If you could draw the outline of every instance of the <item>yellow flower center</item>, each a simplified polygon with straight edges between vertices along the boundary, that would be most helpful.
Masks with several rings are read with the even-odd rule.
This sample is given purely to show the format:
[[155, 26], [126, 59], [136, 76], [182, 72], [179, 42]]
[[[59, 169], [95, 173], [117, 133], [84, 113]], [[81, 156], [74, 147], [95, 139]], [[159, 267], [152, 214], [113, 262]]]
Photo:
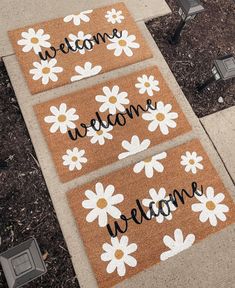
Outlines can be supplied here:
[[113, 15], [113, 18], [116, 19], [117, 17], [117, 15]]
[[149, 82], [145, 82], [144, 85], [146, 88], [150, 87], [150, 83]]
[[216, 206], [214, 202], [212, 201], [207, 201], [206, 205], [207, 209], [212, 211], [213, 210], [214, 210]]
[[31, 39], [31, 43], [36, 44], [39, 42], [39, 39], [35, 37], [34, 37], [32, 38]]
[[44, 67], [42, 70], [43, 75], [44, 74], [46, 74], [50, 73], [50, 68], [48, 67]]
[[76, 162], [78, 160], [77, 156], [74, 156], [70, 159], [74, 162]]
[[[165, 202], [161, 201], [161, 207], [164, 208], [164, 206], [166, 206]], [[160, 201], [157, 201], [155, 204], [158, 209], [159, 207], [159, 203]]]
[[57, 119], [58, 119], [59, 122], [65, 122], [66, 120], [66, 115], [62, 115], [64, 114], [60, 115], [59, 115]]
[[102, 135], [103, 133], [103, 131], [101, 130], [97, 131], [96, 132], [97, 135]]
[[120, 260], [124, 255], [124, 252], [122, 250], [118, 249], [115, 251], [115, 255], [116, 259]]
[[153, 157], [149, 157], [145, 159], [144, 162], [147, 163], [151, 162], [152, 158]]
[[106, 199], [102, 198], [100, 198], [97, 202], [96, 204], [98, 208], [102, 209], [106, 207], [108, 203], [107, 203]]
[[111, 104], [115, 104], [117, 102], [117, 98], [115, 96], [111, 96], [109, 99], [109, 101]]
[[156, 119], [160, 122], [164, 120], [165, 119], [165, 115], [162, 113], [157, 113], [155, 117], [156, 117]]
[[196, 162], [192, 159], [190, 159], [189, 162], [189, 164], [194, 165], [195, 163]]
[[120, 39], [122, 40], [118, 40], [120, 41], [118, 42], [120, 46], [124, 47], [124, 45], [125, 47], [127, 43], [126, 40]]

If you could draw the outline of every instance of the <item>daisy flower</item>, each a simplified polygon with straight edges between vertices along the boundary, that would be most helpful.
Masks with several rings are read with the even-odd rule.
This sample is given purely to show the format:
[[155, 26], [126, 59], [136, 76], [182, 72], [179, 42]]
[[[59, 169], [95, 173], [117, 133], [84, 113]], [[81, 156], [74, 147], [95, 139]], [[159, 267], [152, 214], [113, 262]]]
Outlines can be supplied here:
[[219, 193], [216, 195], [214, 195], [214, 188], [212, 187], [207, 187], [206, 191], [206, 195], [204, 195], [204, 194], [200, 196], [196, 194], [195, 193], [195, 197], [200, 201], [200, 203], [196, 203], [191, 205], [192, 211], [196, 212], [200, 212], [199, 218], [200, 222], [204, 223], [205, 222], [209, 220], [210, 224], [213, 226], [217, 226], [217, 218], [221, 221], [226, 221], [226, 217], [225, 213], [229, 211], [229, 207], [224, 204], [221, 204], [225, 197], [223, 193]]
[[203, 169], [203, 165], [200, 163], [203, 159], [203, 157], [197, 155], [197, 153], [195, 152], [189, 153], [191, 152], [187, 151], [186, 154], [181, 156], [182, 161], [179, 163], [183, 166], [185, 166], [185, 170], [186, 172], [190, 172], [190, 171], [194, 174], [196, 174], [198, 169], [202, 170]]
[[130, 267], [134, 267], [137, 265], [137, 261], [133, 256], [129, 255], [137, 250], [137, 245], [134, 243], [128, 244], [129, 240], [127, 236], [122, 236], [120, 240], [116, 237], [115, 238], [111, 237], [111, 244], [107, 243], [108, 242], [104, 243], [102, 247], [105, 252], [101, 255], [101, 260], [107, 262], [109, 262], [106, 269], [107, 273], [113, 273], [116, 269], [117, 271], [118, 275], [122, 277], [126, 274], [126, 264]]
[[[90, 137], [91, 137], [90, 141], [93, 145], [94, 144], [98, 142], [99, 145], [104, 145], [105, 143], [105, 139], [112, 140], [113, 138], [112, 134], [108, 132], [112, 131], [113, 127], [113, 126], [110, 125], [108, 128], [103, 128], [105, 127], [101, 126], [99, 131], [96, 131], [93, 127], [89, 127], [87, 132], [87, 136]], [[95, 126], [96, 129], [98, 129], [100, 125], [98, 121], [96, 121]], [[103, 122], [106, 127], [106, 125], [107, 124], [104, 120]]]
[[[158, 192], [153, 188], [152, 188], [149, 190], [149, 194], [151, 198], [144, 198], [142, 202], [144, 206], [149, 207], [150, 207], [150, 203], [152, 203], [154, 202], [151, 207], [154, 213], [159, 216], [155, 216], [154, 215], [151, 217], [155, 217], [155, 218], [158, 223], [161, 223], [165, 220], [163, 219], [172, 220], [172, 214], [171, 212], [176, 210], [176, 207], [172, 202], [167, 200], [170, 200], [169, 196], [166, 195], [166, 191], [163, 187], [161, 188], [160, 188]], [[168, 214], [170, 214], [166, 216], [159, 212], [159, 203], [162, 199], [163, 200], [169, 201], [165, 204], [164, 202], [161, 202], [161, 205], [163, 213]], [[147, 215], [149, 218], [151, 214], [151, 210], [148, 210]]]
[[160, 91], [159, 85], [159, 81], [155, 80], [154, 76], [150, 75], [149, 77], [145, 74], [141, 76], [143, 77], [138, 77], [137, 79], [139, 82], [135, 84], [135, 87], [139, 89], [139, 93], [142, 94], [146, 93], [150, 96], [153, 96], [153, 91], [157, 91], [156, 92]]
[[129, 104], [129, 99], [127, 99], [128, 93], [126, 92], [119, 92], [120, 89], [119, 86], [115, 85], [111, 89], [105, 86], [103, 89], [104, 95], [97, 95], [95, 98], [97, 102], [99, 102], [104, 103], [100, 106], [99, 110], [100, 112], [104, 112], [107, 110], [108, 110], [110, 114], [114, 115], [116, 112], [117, 111], [123, 112], [125, 111], [125, 107], [122, 105], [126, 105]]
[[99, 65], [92, 67], [92, 63], [90, 62], [85, 62], [84, 67], [78, 66], [80, 65], [75, 66], [75, 71], [79, 74], [71, 77], [71, 82], [73, 82], [86, 78], [91, 77], [95, 75], [99, 74], [102, 69], [103, 68]]
[[122, 147], [127, 151], [122, 153], [121, 152], [118, 156], [118, 159], [123, 159], [131, 155], [133, 155], [140, 152], [145, 150], [149, 147], [150, 143], [150, 141], [149, 139], [145, 139], [141, 142], [138, 136], [137, 135], [133, 135], [135, 136], [132, 136], [131, 141], [129, 142], [126, 140], [122, 141]]
[[117, 10], [113, 8], [113, 9], [110, 10], [112, 11], [107, 11], [107, 15], [106, 13], [105, 17], [107, 20], [107, 22], [111, 22], [113, 24], [117, 23], [120, 24], [124, 18], [123, 14], [122, 16], [122, 11], [117, 11]]
[[89, 199], [82, 202], [82, 206], [86, 209], [91, 209], [91, 211], [87, 214], [86, 219], [87, 222], [92, 222], [98, 218], [98, 225], [101, 227], [105, 227], [108, 223], [108, 215], [116, 219], [119, 219], [121, 215], [121, 211], [117, 208], [114, 206], [120, 203], [124, 200], [123, 194], [119, 194], [113, 195], [115, 188], [113, 185], [108, 185], [105, 189], [102, 184], [103, 183], [98, 182], [95, 186], [95, 192], [88, 190], [85, 191], [85, 195]]
[[110, 50], [115, 50], [114, 53], [115, 56], [120, 56], [123, 52], [129, 57], [133, 56], [133, 52], [132, 49], [135, 49], [140, 48], [140, 44], [136, 42], [133, 42], [136, 40], [136, 36], [134, 35], [128, 35], [128, 31], [127, 30], [123, 30], [122, 32], [122, 36], [119, 38], [116, 37], [108, 40], [113, 43], [107, 45], [107, 49]]
[[74, 150], [67, 149], [66, 154], [62, 156], [63, 161], [64, 159], [63, 164], [65, 166], [69, 166], [69, 171], [73, 171], [76, 167], [77, 170], [81, 170], [82, 168], [82, 163], [87, 163], [87, 159], [85, 156], [84, 158], [85, 150], [80, 150], [76, 147], [72, 149]]
[[76, 109], [71, 107], [68, 111], [67, 109], [67, 105], [65, 103], [61, 103], [59, 107], [59, 108], [52, 106], [51, 105], [50, 110], [53, 115], [47, 116], [43, 120], [47, 123], [53, 123], [53, 124], [50, 128], [50, 133], [54, 133], [59, 129], [62, 134], [66, 133], [68, 130], [68, 128], [72, 129], [76, 128], [76, 125], [72, 122], [79, 119], [79, 116], [74, 113], [76, 113]]
[[191, 247], [195, 241], [195, 235], [193, 234], [189, 234], [184, 238], [183, 234], [181, 229], [176, 229], [174, 232], [174, 238], [169, 237], [171, 236], [165, 235], [163, 239], [164, 244], [171, 250], [164, 252], [160, 255], [160, 259], [163, 261], [167, 260], [168, 258], [172, 257], [181, 252]]
[[64, 70], [63, 69], [62, 67], [56, 67], [57, 61], [56, 59], [51, 59], [48, 63], [47, 59], [46, 61], [41, 60], [41, 62], [33, 62], [33, 66], [36, 68], [30, 70], [29, 73], [33, 75], [33, 80], [37, 81], [38, 80], [41, 78], [42, 78], [42, 83], [43, 85], [47, 85], [48, 84], [50, 80], [54, 82], [58, 81], [58, 77], [56, 74], [56, 73], [60, 73]]
[[147, 177], [148, 178], [152, 178], [154, 173], [154, 170], [160, 173], [162, 173], [164, 170], [164, 166], [157, 160], [161, 160], [167, 157], [167, 153], [166, 152], [162, 152], [162, 153], [156, 155], [148, 158], [135, 164], [133, 171], [136, 173], [140, 173], [143, 169], [145, 170], [145, 174]]
[[28, 52], [32, 50], [33, 49], [35, 54], [37, 54], [42, 51], [41, 47], [49, 48], [51, 45], [47, 40], [51, 39], [49, 34], [44, 34], [44, 30], [42, 29], [38, 29], [40, 30], [36, 31], [32, 28], [30, 28], [29, 27], [28, 32], [22, 32], [21, 35], [24, 38], [17, 41], [18, 46], [19, 45], [24, 46], [22, 49], [23, 52]]
[[149, 125], [148, 126], [148, 131], [153, 132], [159, 127], [162, 134], [165, 135], [169, 134], [169, 129], [168, 127], [172, 128], [176, 128], [176, 122], [173, 120], [178, 118], [178, 113], [174, 112], [170, 112], [172, 108], [172, 104], [166, 104], [165, 106], [162, 101], [158, 101], [160, 102], [157, 102], [157, 109], [155, 110], [149, 110], [149, 112], [145, 113], [142, 114], [142, 118], [147, 121], [151, 121]]
[[72, 14], [67, 16], [62, 20], [67, 23], [71, 21], [73, 21], [74, 25], [79, 26], [81, 23], [81, 21], [88, 22], [90, 21], [90, 18], [86, 15], [91, 13], [94, 11], [92, 10], [88, 10], [84, 11], [78, 14]]
[[[92, 49], [88, 49], [84, 47], [83, 49], [79, 49], [78, 50], [76, 46], [75, 42], [79, 39], [78, 45], [80, 46], [84, 46], [83, 45], [84, 40], [89, 39], [91, 39], [92, 35], [90, 34], [86, 34], [82, 31], [80, 31], [76, 34], [78, 35], [71, 34], [70, 33], [68, 37], [71, 41], [69, 42], [73, 49], [77, 49], [76, 51], [74, 51], [74, 53], [78, 52], [83, 55], [83, 53], [84, 55], [86, 50], [88, 51], [92, 51]], [[91, 48], [93, 47], [88, 47]]]

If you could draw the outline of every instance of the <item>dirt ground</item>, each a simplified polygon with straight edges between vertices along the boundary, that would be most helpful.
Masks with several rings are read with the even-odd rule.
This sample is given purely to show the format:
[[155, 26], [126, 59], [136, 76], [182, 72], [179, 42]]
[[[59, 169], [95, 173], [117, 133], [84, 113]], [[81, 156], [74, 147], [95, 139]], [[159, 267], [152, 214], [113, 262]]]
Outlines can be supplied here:
[[148, 22], [147, 26], [168, 64], [194, 111], [199, 118], [215, 112], [229, 107], [235, 105], [235, 79], [213, 83], [201, 93], [197, 93], [195, 87], [206, 79], [212, 75], [213, 60], [217, 58], [231, 53], [235, 56], [235, 2], [232, 0], [202, 0], [205, 11], [198, 15], [195, 19], [188, 22], [183, 30], [180, 44], [171, 46], [168, 41], [169, 35], [173, 34], [176, 27], [180, 20], [178, 12], [178, 7], [175, 0], [168, 0], [166, 1], [174, 13], [168, 16], [162, 17]]
[[[0, 234], [1, 240], [0, 253], [32, 236], [37, 239], [46, 263], [48, 271], [44, 276], [26, 286], [32, 288], [72, 288], [79, 287], [71, 262], [70, 257], [59, 226], [54, 209], [29, 136], [8, 76], [3, 63], [0, 61], [0, 135], [1, 139], [0, 160]], [[235, 105], [235, 79], [225, 82], [215, 83], [201, 94], [195, 93], [195, 86], [211, 75], [212, 61], [218, 56], [234, 53], [235, 45], [235, 37], [231, 36], [235, 34], [234, 9], [234, 2], [230, 0], [211, 0], [203, 1], [206, 10], [186, 26], [182, 36], [181, 43], [177, 46], [171, 46], [168, 42], [167, 38], [173, 31], [180, 19], [175, 0], [167, 0], [174, 14], [163, 17], [159, 20], [152, 20], [147, 23], [148, 28], [153, 36], [197, 116], [201, 117], [219, 110]], [[2, 271], [0, 269], [0, 288], [7, 287]]]

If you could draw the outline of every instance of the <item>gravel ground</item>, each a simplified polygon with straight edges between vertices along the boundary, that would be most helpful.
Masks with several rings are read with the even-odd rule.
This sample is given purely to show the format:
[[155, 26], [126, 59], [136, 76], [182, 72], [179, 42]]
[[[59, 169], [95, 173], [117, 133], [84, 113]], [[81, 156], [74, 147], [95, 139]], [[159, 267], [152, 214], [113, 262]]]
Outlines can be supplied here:
[[[3, 63], [0, 62], [0, 130], [1, 139], [0, 160], [0, 234], [1, 238], [0, 253], [32, 236], [36, 237], [42, 251], [48, 270], [47, 274], [26, 286], [32, 288], [55, 288], [59, 287], [70, 288], [79, 287], [65, 242], [57, 220], [55, 212], [44, 180], [29, 136], [12, 87]], [[207, 10], [187, 25], [182, 35], [181, 43], [177, 46], [171, 46], [168, 42], [168, 36], [174, 29], [179, 21], [175, 0], [166, 0], [173, 11], [173, 15], [163, 17], [159, 20], [148, 21], [147, 26], [153, 36], [197, 116], [201, 117], [219, 110], [226, 108], [235, 104], [235, 80], [213, 84], [201, 94], [195, 93], [195, 86], [210, 76], [212, 61], [218, 56], [234, 53], [235, 46], [234, 29], [235, 25], [234, 18], [234, 4], [233, 0], [209, 1], [203, 1]], [[0, 269], [0, 287], [7, 287], [2, 271]], [[219, 98], [222, 103], [217, 102]]]

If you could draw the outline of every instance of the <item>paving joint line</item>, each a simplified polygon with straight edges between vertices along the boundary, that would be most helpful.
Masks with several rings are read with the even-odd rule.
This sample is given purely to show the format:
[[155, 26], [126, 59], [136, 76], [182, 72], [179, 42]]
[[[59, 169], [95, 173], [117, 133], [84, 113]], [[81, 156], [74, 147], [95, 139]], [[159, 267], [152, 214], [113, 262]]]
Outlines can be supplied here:
[[212, 140], [212, 139], [207, 131], [205, 127], [199, 117], [199, 122], [200, 122], [207, 136], [212, 144], [220, 159], [223, 164], [223, 165], [231, 180], [234, 186], [235, 186], [235, 181], [231, 175], [231, 174], [228, 169], [224, 161], [217, 148]]

